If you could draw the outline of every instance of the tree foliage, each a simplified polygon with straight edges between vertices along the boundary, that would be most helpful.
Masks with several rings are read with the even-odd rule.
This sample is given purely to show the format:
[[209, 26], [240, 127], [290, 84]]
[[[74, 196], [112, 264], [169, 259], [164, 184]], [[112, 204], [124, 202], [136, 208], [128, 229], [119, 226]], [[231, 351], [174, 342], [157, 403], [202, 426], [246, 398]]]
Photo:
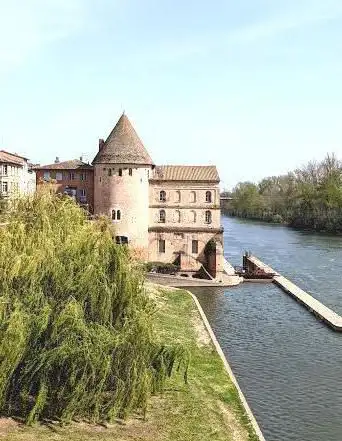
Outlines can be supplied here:
[[342, 232], [342, 164], [334, 154], [328, 154], [322, 162], [311, 161], [305, 166], [282, 176], [274, 176], [262, 179], [258, 184], [248, 183], [239, 183], [231, 193], [232, 201], [223, 207], [225, 213], [230, 215], [273, 222], [286, 223], [291, 226], [321, 231]]
[[174, 364], [183, 365], [186, 376], [187, 356], [185, 350], [179, 346], [168, 347], [159, 342], [154, 331], [152, 318], [154, 305], [144, 290], [142, 273], [131, 258], [126, 247], [114, 244], [109, 223], [104, 218], [94, 222], [87, 221], [85, 213], [69, 197], [58, 197], [45, 190], [31, 197], [18, 200], [10, 212], [8, 226], [0, 230], [0, 407], [2, 415], [21, 416], [27, 423], [46, 418], [67, 422], [75, 418], [97, 422], [125, 416], [134, 410], [145, 412], [149, 395], [163, 389], [165, 379], [171, 374]]

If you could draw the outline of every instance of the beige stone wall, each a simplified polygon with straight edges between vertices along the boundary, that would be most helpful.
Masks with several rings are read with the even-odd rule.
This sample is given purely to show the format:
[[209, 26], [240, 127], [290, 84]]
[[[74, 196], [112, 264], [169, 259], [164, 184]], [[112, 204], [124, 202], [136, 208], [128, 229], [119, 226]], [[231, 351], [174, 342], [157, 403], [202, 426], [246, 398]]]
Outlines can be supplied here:
[[[127, 236], [132, 247], [140, 250], [141, 252], [148, 247], [149, 198], [149, 179], [150, 168], [140, 167], [136, 165], [96, 164], [94, 168], [94, 213], [99, 215], [102, 214], [111, 217], [112, 210], [120, 210], [121, 214], [121, 219], [112, 221], [116, 231], [116, 235]], [[119, 169], [122, 169], [122, 176], [119, 176]], [[132, 176], [129, 175], [129, 169], [132, 169]]]
[[[194, 227], [220, 228], [220, 203], [219, 188], [218, 184], [204, 184], [193, 182], [186, 183], [168, 182], [157, 183], [151, 183], [149, 191], [150, 213], [150, 226], [155, 226], [164, 224], [165, 226]], [[160, 210], [165, 210], [166, 218], [165, 224], [160, 222]], [[210, 211], [212, 219], [210, 224], [206, 224], [205, 211]], [[166, 202], [160, 201], [160, 192], [165, 190], [166, 196]], [[212, 202], [206, 202], [206, 192], [211, 191]]]
[[[170, 232], [166, 231], [162, 232], [149, 232], [149, 260], [152, 261], [166, 262], [164, 263], [174, 262], [180, 253], [182, 253], [182, 270], [198, 270], [202, 264], [206, 262], [204, 251], [205, 246], [210, 239], [214, 239], [222, 243], [223, 238], [221, 233], [205, 232], [191, 233], [193, 232]], [[165, 253], [159, 253], [159, 240], [165, 240]], [[192, 240], [198, 240], [198, 253], [192, 253]], [[222, 267], [222, 262], [221, 264], [222, 254], [218, 259], [218, 272]]]

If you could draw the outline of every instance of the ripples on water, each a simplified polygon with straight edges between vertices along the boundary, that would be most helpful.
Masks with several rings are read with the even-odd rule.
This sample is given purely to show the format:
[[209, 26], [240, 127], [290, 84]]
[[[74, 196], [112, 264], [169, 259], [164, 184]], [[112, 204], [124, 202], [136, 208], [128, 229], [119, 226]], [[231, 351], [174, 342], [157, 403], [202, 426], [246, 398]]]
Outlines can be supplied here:
[[[332, 331], [286, 294], [270, 283], [263, 285], [246, 283], [238, 287], [225, 290], [192, 289], [199, 299], [261, 427], [267, 441], [342, 441], [342, 334]], [[342, 292], [340, 280], [342, 265], [342, 239], [297, 232], [281, 227], [241, 222], [237, 220], [225, 219], [225, 255], [235, 264], [240, 264], [243, 251], [249, 250], [297, 283], [301, 287], [310, 291], [325, 304], [342, 314]], [[330, 273], [322, 273], [327, 268]]]

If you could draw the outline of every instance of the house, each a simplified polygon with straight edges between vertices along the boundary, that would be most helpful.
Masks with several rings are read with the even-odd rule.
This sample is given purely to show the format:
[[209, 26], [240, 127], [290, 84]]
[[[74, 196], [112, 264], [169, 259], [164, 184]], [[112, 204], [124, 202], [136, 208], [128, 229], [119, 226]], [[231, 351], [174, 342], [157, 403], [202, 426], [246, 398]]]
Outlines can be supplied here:
[[98, 152], [93, 160], [94, 172], [94, 214], [109, 216], [115, 228], [116, 241], [128, 243], [148, 261], [168, 262], [177, 262], [183, 271], [195, 273], [204, 265], [214, 277], [223, 271], [223, 229], [220, 222], [220, 210], [219, 177], [216, 166], [155, 165], [126, 115], [123, 114], [106, 140], [100, 139]]
[[39, 166], [35, 166], [37, 187], [49, 181], [54, 186], [57, 193], [66, 194], [72, 197], [81, 205], [85, 207], [91, 212], [93, 212], [94, 202], [94, 188], [93, 167], [89, 164], [82, 161], [83, 158], [60, 162], [58, 156], [53, 164]]
[[10, 199], [20, 195], [31, 194], [35, 191], [36, 185], [36, 179], [34, 171], [30, 169], [28, 159], [15, 153], [11, 153], [1, 149], [0, 154], [0, 196]]

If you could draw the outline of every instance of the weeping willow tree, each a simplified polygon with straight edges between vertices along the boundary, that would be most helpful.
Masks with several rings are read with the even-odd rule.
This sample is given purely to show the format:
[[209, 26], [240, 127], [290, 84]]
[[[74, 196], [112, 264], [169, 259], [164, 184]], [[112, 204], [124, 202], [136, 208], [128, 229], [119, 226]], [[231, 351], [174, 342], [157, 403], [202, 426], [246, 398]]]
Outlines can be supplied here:
[[130, 257], [128, 248], [114, 244], [109, 224], [103, 219], [93, 222], [87, 221], [85, 213], [69, 197], [58, 197], [45, 189], [31, 197], [19, 200], [11, 211], [7, 227], [0, 229], [0, 411], [2, 415], [21, 416], [28, 424], [43, 419], [57, 419], [63, 422], [80, 419], [96, 422], [112, 420], [117, 417], [124, 417], [133, 411], [145, 412], [149, 395], [161, 391], [175, 364], [183, 369], [186, 378], [187, 362], [186, 352], [180, 347], [168, 347], [156, 342], [152, 319], [154, 305], [143, 289], [143, 277]]

